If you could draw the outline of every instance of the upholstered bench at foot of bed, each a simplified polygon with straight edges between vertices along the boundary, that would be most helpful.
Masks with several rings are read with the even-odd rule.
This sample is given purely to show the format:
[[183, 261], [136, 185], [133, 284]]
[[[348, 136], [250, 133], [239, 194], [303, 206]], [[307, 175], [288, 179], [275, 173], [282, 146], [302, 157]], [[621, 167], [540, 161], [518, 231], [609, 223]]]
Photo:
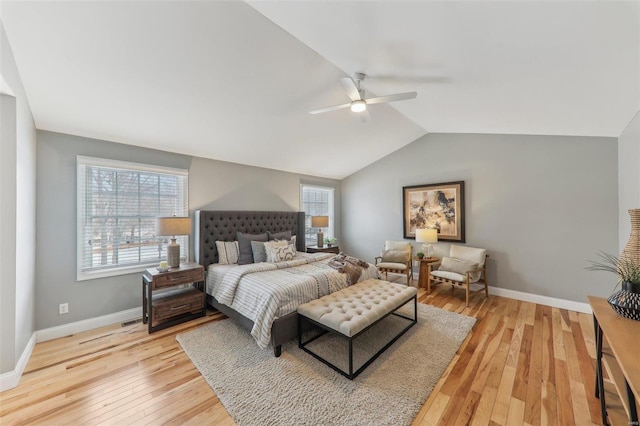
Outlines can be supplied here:
[[[369, 279], [331, 294], [304, 304], [298, 307], [298, 346], [332, 368], [350, 379], [354, 378], [361, 372], [411, 327], [417, 323], [417, 288], [374, 279]], [[404, 318], [410, 321], [408, 325], [386, 345], [366, 362], [354, 373], [353, 368], [353, 340], [374, 325], [391, 314]], [[305, 346], [328, 332], [332, 332], [347, 339], [349, 343], [349, 372], [344, 371], [308, 349]], [[302, 340], [302, 331], [303, 320], [320, 327], [324, 331], [304, 342]], [[414, 317], [410, 318], [395, 312], [413, 299]]]

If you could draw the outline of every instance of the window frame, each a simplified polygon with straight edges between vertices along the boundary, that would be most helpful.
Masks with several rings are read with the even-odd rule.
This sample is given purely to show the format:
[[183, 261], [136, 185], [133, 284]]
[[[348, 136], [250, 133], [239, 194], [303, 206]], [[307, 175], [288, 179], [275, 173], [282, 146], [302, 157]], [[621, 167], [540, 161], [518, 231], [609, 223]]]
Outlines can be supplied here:
[[[300, 210], [305, 212], [305, 233], [307, 228], [307, 219], [309, 216], [304, 208], [304, 188], [328, 191], [329, 195], [328, 206], [329, 204], [329, 227], [325, 229], [324, 238], [335, 238], [335, 188], [331, 186], [327, 186], [319, 184], [314, 184], [300, 183]], [[311, 234], [305, 234], [306, 238], [306, 247], [313, 246], [314, 244], [309, 242]], [[314, 236], [312, 241], [316, 239]], [[315, 244], [317, 247], [317, 240]]]
[[[77, 185], [76, 202], [76, 231], [77, 235], [76, 246], [76, 265], [77, 281], [82, 281], [142, 272], [147, 268], [157, 265], [159, 261], [142, 262], [130, 265], [117, 266], [108, 266], [89, 269], [83, 268], [84, 252], [83, 248], [85, 236], [84, 231], [84, 222], [86, 199], [80, 199], [85, 196], [86, 182], [83, 173], [84, 166], [113, 169], [131, 172], [161, 174], [185, 177], [184, 211], [188, 214], [189, 170], [176, 168], [124, 161], [84, 156], [76, 156]], [[190, 255], [188, 242], [182, 250], [186, 258]]]

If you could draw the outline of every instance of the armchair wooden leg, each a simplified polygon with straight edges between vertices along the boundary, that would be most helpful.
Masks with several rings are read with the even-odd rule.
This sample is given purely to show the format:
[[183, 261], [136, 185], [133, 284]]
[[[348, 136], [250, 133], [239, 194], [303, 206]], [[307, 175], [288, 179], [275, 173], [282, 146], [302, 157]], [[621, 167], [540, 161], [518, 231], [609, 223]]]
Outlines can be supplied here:
[[469, 297], [470, 289], [470, 285], [467, 281], [466, 286], [466, 307], [469, 307]]
[[430, 275], [427, 275], [427, 294], [430, 294], [431, 292], [431, 282]]
[[485, 292], [487, 299], [489, 295], [488, 292], [488, 285], [485, 281]]

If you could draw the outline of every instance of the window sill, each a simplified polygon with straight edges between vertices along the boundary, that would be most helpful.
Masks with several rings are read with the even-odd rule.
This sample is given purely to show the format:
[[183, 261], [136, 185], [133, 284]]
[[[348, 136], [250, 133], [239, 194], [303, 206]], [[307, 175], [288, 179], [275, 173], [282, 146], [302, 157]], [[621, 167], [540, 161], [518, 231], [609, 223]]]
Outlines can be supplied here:
[[109, 277], [139, 273], [143, 272], [145, 269], [156, 266], [160, 263], [158, 262], [151, 263], [145, 264], [140, 264], [132, 266], [111, 268], [91, 271], [77, 271], [77, 281], [84, 281]]

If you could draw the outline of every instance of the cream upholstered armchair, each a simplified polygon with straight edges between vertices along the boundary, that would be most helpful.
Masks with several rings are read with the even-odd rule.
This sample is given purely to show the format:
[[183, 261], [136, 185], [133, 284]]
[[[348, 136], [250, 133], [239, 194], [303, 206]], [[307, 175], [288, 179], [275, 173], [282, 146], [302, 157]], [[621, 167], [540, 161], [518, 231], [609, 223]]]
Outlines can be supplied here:
[[410, 242], [398, 241], [386, 241], [384, 249], [381, 253], [381, 256], [375, 258], [375, 264], [379, 271], [385, 274], [385, 278], [388, 278], [388, 273], [406, 274], [408, 286], [410, 283], [410, 278], [413, 278], [412, 267], [412, 246]]
[[486, 259], [488, 255], [484, 249], [453, 245], [451, 245], [449, 257], [443, 257], [440, 262], [432, 263], [428, 265], [427, 289], [427, 293], [431, 293], [431, 283], [445, 283], [453, 285], [458, 285], [466, 287], [466, 306], [469, 306], [469, 300], [470, 284], [484, 284], [485, 295], [488, 297], [488, 285], [486, 277]]

